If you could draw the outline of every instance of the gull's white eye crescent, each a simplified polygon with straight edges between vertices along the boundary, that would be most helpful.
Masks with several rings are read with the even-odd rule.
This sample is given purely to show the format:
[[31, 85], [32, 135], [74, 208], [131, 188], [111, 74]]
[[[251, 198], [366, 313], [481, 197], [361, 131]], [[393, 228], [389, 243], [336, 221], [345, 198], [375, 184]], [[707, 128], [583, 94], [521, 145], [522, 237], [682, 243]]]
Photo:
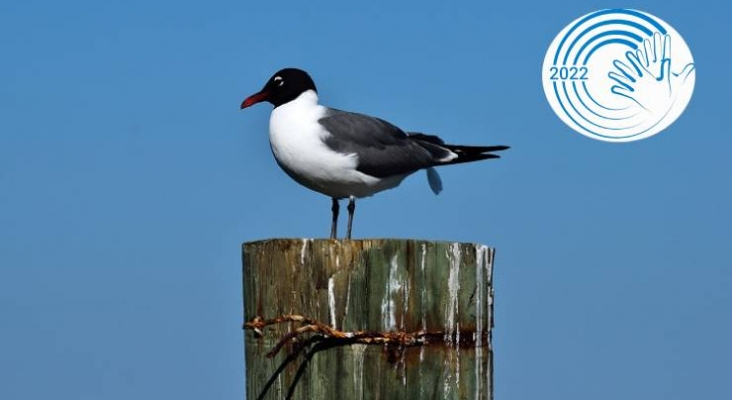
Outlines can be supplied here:
[[284, 82], [284, 81], [280, 76], [276, 76], [273, 80], [274, 83], [279, 87], [283, 86]]

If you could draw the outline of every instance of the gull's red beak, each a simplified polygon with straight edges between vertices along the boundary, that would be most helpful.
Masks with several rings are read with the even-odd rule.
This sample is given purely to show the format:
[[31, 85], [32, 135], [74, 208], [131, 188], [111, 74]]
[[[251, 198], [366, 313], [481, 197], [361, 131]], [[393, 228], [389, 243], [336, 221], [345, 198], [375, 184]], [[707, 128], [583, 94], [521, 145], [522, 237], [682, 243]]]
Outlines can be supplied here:
[[269, 94], [267, 91], [261, 91], [257, 93], [250, 96], [243, 101], [241, 105], [241, 109], [243, 109], [251, 106], [258, 103], [266, 100]]

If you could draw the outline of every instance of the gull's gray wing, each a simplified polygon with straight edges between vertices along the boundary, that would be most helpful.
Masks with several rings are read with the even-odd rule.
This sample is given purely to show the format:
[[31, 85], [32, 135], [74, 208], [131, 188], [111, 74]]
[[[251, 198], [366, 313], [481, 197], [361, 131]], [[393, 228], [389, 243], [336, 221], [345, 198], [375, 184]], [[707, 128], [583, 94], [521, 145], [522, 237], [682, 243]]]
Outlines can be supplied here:
[[355, 153], [358, 158], [357, 170], [366, 174], [380, 178], [411, 173], [423, 168], [430, 167], [439, 164], [439, 160], [451, 157], [453, 153], [449, 150], [437, 144], [413, 139], [402, 130], [390, 123], [381, 119], [362, 114], [347, 112], [333, 109], [329, 109], [325, 116], [318, 121], [331, 133], [325, 140], [326, 145], [335, 151], [342, 153]]

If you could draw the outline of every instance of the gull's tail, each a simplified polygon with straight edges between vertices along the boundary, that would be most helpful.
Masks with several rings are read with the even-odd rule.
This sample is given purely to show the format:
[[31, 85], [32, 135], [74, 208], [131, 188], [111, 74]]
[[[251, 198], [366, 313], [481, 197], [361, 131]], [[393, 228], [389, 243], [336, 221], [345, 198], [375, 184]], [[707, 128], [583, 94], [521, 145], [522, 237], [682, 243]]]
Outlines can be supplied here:
[[436, 136], [419, 133], [409, 133], [409, 138], [417, 142], [435, 156], [435, 166], [448, 165], [475, 161], [487, 159], [500, 158], [500, 156], [492, 153], [509, 149], [509, 146], [475, 146], [455, 145], [445, 144], [443, 140]]

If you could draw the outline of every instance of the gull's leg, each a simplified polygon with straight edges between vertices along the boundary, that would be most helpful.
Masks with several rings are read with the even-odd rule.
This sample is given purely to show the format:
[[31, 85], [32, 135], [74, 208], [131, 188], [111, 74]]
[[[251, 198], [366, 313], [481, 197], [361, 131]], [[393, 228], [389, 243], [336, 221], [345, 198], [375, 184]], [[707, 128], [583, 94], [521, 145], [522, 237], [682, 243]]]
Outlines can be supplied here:
[[349, 203], [347, 207], [348, 212], [349, 214], [346, 239], [351, 239], [352, 225], [354, 212], [355, 210], [355, 199], [352, 195], [349, 198]]
[[337, 223], [339, 211], [339, 203], [337, 199], [336, 198], [332, 198], [332, 208], [331, 206], [332, 214], [332, 220], [331, 233], [330, 238], [332, 239], [336, 239], [337, 233]]

